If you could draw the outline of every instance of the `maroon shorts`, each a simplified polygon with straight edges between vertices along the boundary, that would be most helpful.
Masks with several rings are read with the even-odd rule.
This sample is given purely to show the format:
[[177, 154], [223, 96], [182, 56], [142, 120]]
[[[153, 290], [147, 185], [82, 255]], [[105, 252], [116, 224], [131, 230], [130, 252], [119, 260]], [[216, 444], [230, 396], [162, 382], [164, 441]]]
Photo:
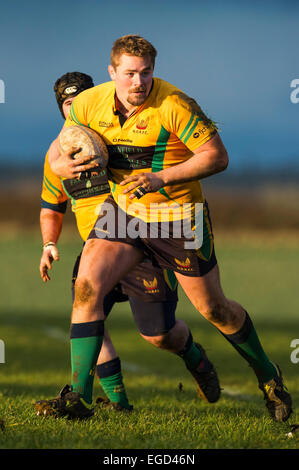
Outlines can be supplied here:
[[[203, 203], [201, 233], [201, 246], [191, 244], [192, 238], [186, 236], [184, 231], [185, 221], [168, 222], [169, 224], [162, 223], [150, 224], [137, 219], [125, 213], [116, 203], [111, 195], [105, 201], [105, 207], [99, 215], [97, 220], [88, 238], [103, 238], [112, 241], [122, 242], [133, 246], [143, 252], [145, 256], [151, 259], [153, 265], [191, 277], [199, 277], [208, 273], [217, 263], [214, 247], [212, 227], [207, 203]], [[129, 228], [131, 224], [138, 229], [132, 234], [132, 229]]]
[[[144, 302], [177, 302], [178, 300], [177, 290], [178, 282], [173, 271], [166, 269], [162, 269], [158, 266], [154, 266], [150, 259], [146, 258], [126, 275], [112, 290], [109, 294], [113, 298], [115, 302], [127, 301], [129, 297], [135, 297]], [[73, 268], [72, 283], [72, 287], [74, 287], [78, 272], [81, 255], [80, 253]]]

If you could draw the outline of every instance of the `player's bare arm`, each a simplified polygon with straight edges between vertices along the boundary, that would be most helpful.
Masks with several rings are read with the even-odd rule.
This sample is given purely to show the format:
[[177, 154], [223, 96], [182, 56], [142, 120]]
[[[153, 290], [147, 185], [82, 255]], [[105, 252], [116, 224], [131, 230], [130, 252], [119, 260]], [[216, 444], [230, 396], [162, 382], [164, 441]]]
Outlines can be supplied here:
[[59, 238], [61, 232], [63, 221], [63, 214], [50, 209], [42, 208], [40, 214], [40, 224], [42, 236], [43, 244], [43, 252], [40, 261], [40, 274], [44, 283], [50, 280], [48, 270], [51, 270], [53, 261], [59, 261], [59, 253], [56, 244]]
[[[228, 165], [228, 154], [218, 133], [213, 138], [196, 149], [193, 156], [185, 162], [160, 171], [155, 173], [141, 173], [137, 175], [127, 176], [120, 184], [124, 186], [128, 185], [123, 192], [125, 194], [139, 187], [143, 187], [146, 192], [155, 192], [165, 186], [179, 184], [191, 181], [202, 179], [225, 170]], [[132, 199], [136, 198], [135, 194], [131, 194], [128, 198]]]
[[62, 153], [60, 149], [59, 140], [59, 135], [52, 143], [49, 149], [48, 157], [50, 166], [52, 170], [57, 176], [70, 179], [75, 178], [79, 178], [81, 173], [92, 169], [98, 167], [97, 163], [93, 161], [94, 156], [90, 156], [82, 157], [74, 159], [73, 156], [77, 149], [75, 148], [67, 152]]

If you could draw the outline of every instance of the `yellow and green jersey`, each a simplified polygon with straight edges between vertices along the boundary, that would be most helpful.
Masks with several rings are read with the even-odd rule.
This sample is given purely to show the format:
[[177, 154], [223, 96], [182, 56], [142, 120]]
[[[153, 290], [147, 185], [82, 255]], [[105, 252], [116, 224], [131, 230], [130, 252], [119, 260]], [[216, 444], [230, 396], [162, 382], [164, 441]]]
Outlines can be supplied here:
[[200, 181], [194, 181], [165, 187], [154, 193], [145, 194], [139, 201], [133, 203], [128, 199], [129, 195], [123, 195], [124, 187], [119, 184], [126, 175], [132, 175], [144, 172], [156, 172], [181, 163], [187, 160], [193, 155], [193, 151], [213, 137], [217, 131], [215, 124], [208, 119], [194, 100], [172, 85], [158, 78], [154, 78], [151, 92], [144, 104], [136, 108], [135, 112], [123, 122], [116, 107], [115, 100], [115, 86], [113, 81], [105, 83], [84, 91], [76, 97], [72, 104], [65, 126], [78, 125], [90, 127], [99, 133], [106, 143], [109, 154], [108, 172], [111, 192], [118, 205], [130, 215], [139, 217], [146, 222], [154, 221], [177, 220], [182, 218], [182, 204], [190, 204], [191, 210], [196, 202], [204, 202]]
[[[78, 230], [83, 241], [86, 241], [97, 220], [101, 208], [103, 204], [110, 192], [106, 171], [102, 171], [98, 176], [83, 180], [71, 179], [73, 180], [62, 179], [54, 174], [50, 167], [47, 154], [45, 159], [42, 192], [42, 208], [46, 208], [63, 213], [65, 212], [68, 199], [71, 199], [72, 205], [72, 209], [75, 214]], [[122, 287], [127, 295], [140, 297], [147, 302], [177, 301], [177, 291], [176, 293], [177, 282], [173, 272], [167, 269], [161, 269], [155, 266], [147, 260], [143, 261], [122, 280]]]
[[102, 170], [97, 176], [93, 176], [88, 179], [81, 180], [73, 179], [62, 179], [55, 175], [51, 169], [48, 160], [48, 153], [45, 159], [43, 181], [41, 199], [42, 197], [42, 208], [46, 208], [63, 213], [65, 212], [67, 204], [67, 200], [70, 199], [72, 204], [72, 210], [75, 214], [77, 225], [81, 238], [86, 241], [91, 230], [96, 222], [101, 206], [110, 192], [110, 189], [107, 177], [106, 170]]

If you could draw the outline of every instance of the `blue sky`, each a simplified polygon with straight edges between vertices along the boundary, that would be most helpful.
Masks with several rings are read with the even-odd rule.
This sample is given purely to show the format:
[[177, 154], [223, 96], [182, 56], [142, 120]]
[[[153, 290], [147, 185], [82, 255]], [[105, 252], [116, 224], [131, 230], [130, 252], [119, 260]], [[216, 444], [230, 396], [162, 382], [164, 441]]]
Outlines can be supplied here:
[[229, 153], [232, 169], [250, 167], [264, 169], [288, 164], [299, 165], [299, 104], [293, 104], [290, 99], [292, 79], [299, 78], [299, 2], [287, 0], [236, 1], [166, 0], [129, 1], [67, 0], [44, 2], [15, 0], [1, 5], [0, 26], [0, 79], [5, 83], [5, 103], [0, 103], [0, 157], [2, 162], [33, 163], [41, 164], [50, 142], [57, 134], [63, 122], [57, 107], [53, 91], [53, 85], [57, 77], [68, 71], [78, 70], [92, 75], [96, 84], [109, 80], [107, 70], [111, 46], [114, 40], [123, 34], [138, 33], [150, 40], [158, 50], [155, 74], [179, 87], [198, 101], [207, 114], [219, 123], [221, 134]]

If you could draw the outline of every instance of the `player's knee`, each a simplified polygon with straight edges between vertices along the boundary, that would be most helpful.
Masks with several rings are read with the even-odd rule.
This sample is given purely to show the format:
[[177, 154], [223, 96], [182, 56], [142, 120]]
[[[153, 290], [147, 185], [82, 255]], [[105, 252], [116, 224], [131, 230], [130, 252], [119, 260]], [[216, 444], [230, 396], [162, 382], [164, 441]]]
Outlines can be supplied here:
[[94, 287], [91, 282], [88, 279], [82, 278], [83, 279], [77, 278], [74, 288], [74, 304], [75, 306], [88, 304], [94, 300], [95, 300], [96, 296], [96, 291]]
[[226, 326], [230, 324], [232, 320], [230, 311], [225, 304], [214, 302], [216, 303], [210, 303], [198, 308], [200, 312], [208, 321], [217, 326]]
[[169, 345], [169, 335], [168, 333], [160, 335], [154, 336], [146, 336], [141, 333], [140, 333], [143, 338], [146, 341], [156, 347], [162, 349], [167, 349], [167, 348]]

